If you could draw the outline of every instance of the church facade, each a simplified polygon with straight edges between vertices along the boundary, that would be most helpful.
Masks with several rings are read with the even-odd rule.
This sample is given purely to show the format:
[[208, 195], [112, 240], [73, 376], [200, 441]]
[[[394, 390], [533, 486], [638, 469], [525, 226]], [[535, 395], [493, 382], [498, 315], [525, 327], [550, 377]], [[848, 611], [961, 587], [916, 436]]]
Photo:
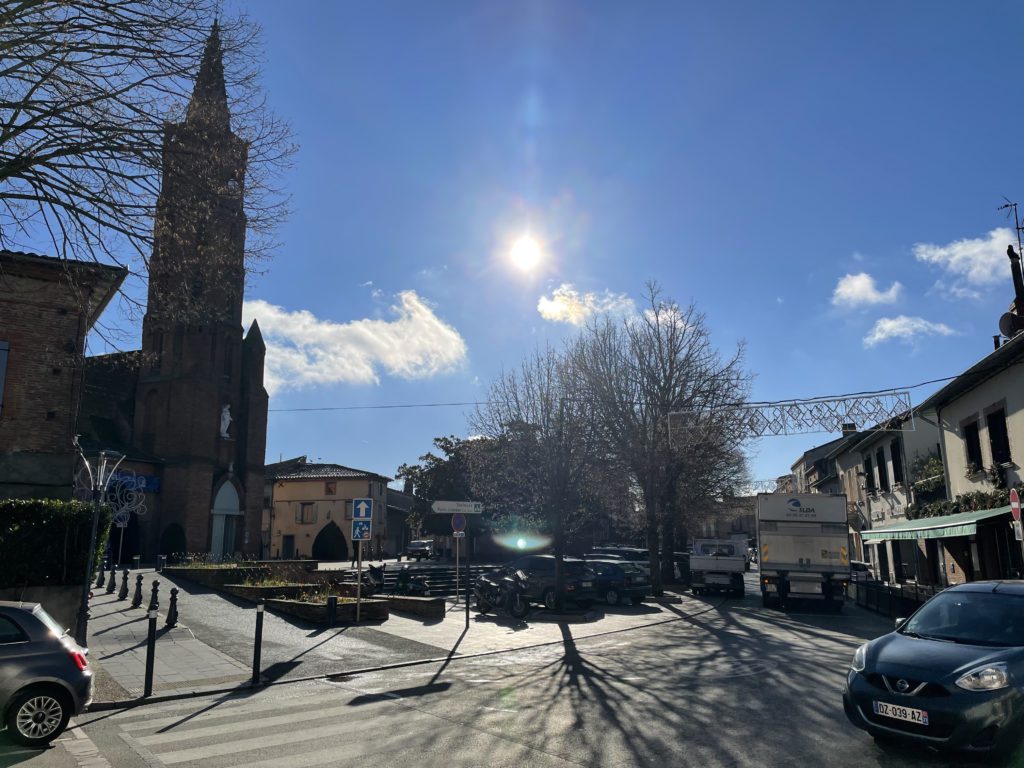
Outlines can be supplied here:
[[123, 522], [120, 543], [116, 529], [111, 541], [123, 560], [135, 553], [150, 561], [158, 554], [207, 553], [215, 557], [259, 552], [268, 398], [263, 385], [265, 346], [256, 321], [243, 335], [242, 314], [246, 220], [243, 205], [247, 144], [231, 130], [218, 29], [215, 25], [207, 44], [184, 121], [165, 126], [162, 186], [157, 205], [146, 314], [143, 323], [141, 351], [89, 358], [79, 425], [83, 447], [95, 451], [105, 448], [126, 453], [125, 474], [114, 481], [128, 484], [138, 503]]

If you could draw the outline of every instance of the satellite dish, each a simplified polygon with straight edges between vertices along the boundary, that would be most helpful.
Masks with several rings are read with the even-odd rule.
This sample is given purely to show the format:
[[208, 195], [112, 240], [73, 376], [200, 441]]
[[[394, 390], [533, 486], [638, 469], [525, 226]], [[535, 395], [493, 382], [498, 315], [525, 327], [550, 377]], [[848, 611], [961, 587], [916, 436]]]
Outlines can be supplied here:
[[1012, 338], [1021, 327], [1021, 318], [1012, 313], [1008, 312], [1002, 315], [999, 320], [998, 327], [1001, 334], [1008, 338]]

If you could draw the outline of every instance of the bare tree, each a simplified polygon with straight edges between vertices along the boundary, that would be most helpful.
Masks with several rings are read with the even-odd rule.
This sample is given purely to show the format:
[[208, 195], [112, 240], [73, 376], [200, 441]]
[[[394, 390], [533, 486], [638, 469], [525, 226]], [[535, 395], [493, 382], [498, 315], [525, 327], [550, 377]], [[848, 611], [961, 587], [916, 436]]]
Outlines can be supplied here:
[[472, 418], [472, 427], [490, 441], [490, 465], [486, 471], [474, 470], [474, 490], [484, 496], [488, 505], [507, 515], [530, 515], [550, 533], [556, 560], [555, 598], [560, 606], [564, 596], [564, 558], [567, 540], [582, 524], [588, 514], [584, 504], [586, 480], [595, 465], [592, 412], [584, 391], [582, 379], [571, 366], [572, 357], [547, 347], [527, 358], [517, 371], [506, 372], [492, 386], [486, 402], [479, 407]]
[[[220, 0], [7, 0], [0, 4], [0, 248], [23, 248], [48, 238], [57, 256], [130, 265], [136, 275], [145, 275], [153, 237], [153, 212], [160, 189], [165, 122], [182, 116], [212, 25], [222, 9]], [[274, 182], [294, 151], [288, 126], [275, 118], [266, 107], [257, 77], [259, 70], [258, 26], [243, 16], [218, 21], [232, 108], [233, 129], [247, 144], [248, 163], [243, 199], [248, 222], [247, 261], [252, 264], [266, 253], [274, 226], [285, 213], [285, 202]]]
[[[674, 504], [681, 486], [696, 494], [712, 492], [717, 485], [713, 477], [737, 469], [742, 438], [730, 425], [727, 408], [745, 400], [750, 378], [743, 368], [743, 349], [740, 345], [732, 356], [723, 360], [712, 344], [705, 318], [693, 305], [685, 308], [662, 296], [657, 284], [648, 284], [647, 303], [641, 315], [620, 321], [605, 315], [589, 325], [578, 346], [576, 369], [582, 372], [597, 417], [595, 421], [609, 450], [617, 451], [642, 490], [654, 594], [662, 594], [663, 569], [670, 574], [675, 514]], [[668, 413], [683, 412], [691, 415], [685, 428], [669, 436]]]

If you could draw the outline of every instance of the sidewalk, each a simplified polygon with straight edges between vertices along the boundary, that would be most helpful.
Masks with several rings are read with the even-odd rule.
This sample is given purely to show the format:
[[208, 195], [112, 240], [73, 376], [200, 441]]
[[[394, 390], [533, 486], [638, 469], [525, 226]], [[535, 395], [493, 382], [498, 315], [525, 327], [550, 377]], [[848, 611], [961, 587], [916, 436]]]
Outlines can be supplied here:
[[[141, 697], [144, 689], [146, 650], [148, 623], [146, 610], [152, 579], [159, 576], [153, 570], [131, 571], [132, 583], [136, 574], [143, 573], [145, 598], [140, 608], [130, 609], [131, 598], [119, 601], [116, 592], [111, 595], [96, 589], [90, 603], [89, 638], [88, 642], [90, 662], [95, 663], [131, 698]], [[169, 599], [166, 581], [162, 580], [155, 656], [153, 694], [198, 692], [206, 688], [219, 688], [249, 680], [252, 672], [246, 666], [197, 639], [190, 630], [179, 622], [176, 628], [169, 629], [164, 625]], [[100, 684], [101, 672], [97, 677], [97, 702], [125, 697], [115, 689], [111, 691]]]

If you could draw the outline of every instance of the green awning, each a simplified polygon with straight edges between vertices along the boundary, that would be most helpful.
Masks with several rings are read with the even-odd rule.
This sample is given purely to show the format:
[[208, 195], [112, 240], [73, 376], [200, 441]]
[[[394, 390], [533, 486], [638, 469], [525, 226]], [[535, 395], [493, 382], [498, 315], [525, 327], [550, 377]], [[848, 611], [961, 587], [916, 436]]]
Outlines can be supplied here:
[[910, 520], [881, 528], [861, 532], [862, 541], [866, 543], [875, 543], [890, 540], [909, 540], [943, 538], [972, 535], [976, 533], [976, 522], [1010, 513], [1010, 505], [999, 508], [966, 512], [950, 515]]

